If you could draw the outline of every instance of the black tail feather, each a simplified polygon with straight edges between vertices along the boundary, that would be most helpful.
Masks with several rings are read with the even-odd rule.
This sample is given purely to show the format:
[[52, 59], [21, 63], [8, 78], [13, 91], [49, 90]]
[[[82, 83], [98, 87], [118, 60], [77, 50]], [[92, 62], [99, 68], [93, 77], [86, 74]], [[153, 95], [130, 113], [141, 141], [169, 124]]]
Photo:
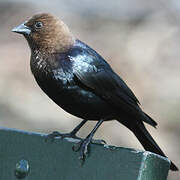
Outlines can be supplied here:
[[143, 121], [156, 128], [157, 124], [149, 115], [143, 112], [142, 113], [143, 116], [142, 121]]
[[[166, 157], [166, 156], [157, 144], [149, 133], [146, 128], [142, 122], [138, 122], [136, 126], [132, 128], [131, 129], [142, 145], [145, 149], [146, 150], [152, 152], [153, 152], [162, 156]], [[173, 171], [178, 171], [178, 169], [174, 163], [172, 162], [171, 161], [170, 169]]]

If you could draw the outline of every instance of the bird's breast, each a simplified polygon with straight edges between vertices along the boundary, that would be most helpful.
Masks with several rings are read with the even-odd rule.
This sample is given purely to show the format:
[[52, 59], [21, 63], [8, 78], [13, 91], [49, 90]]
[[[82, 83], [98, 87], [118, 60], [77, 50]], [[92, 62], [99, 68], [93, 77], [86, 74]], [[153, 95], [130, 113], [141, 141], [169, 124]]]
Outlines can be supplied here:
[[70, 113], [71, 114], [84, 119], [93, 120], [97, 120], [105, 117], [110, 115], [113, 112], [109, 105], [98, 96], [89, 90], [80, 86], [79, 85], [74, 79], [74, 76], [72, 71], [59, 67], [58, 69], [54, 69], [50, 68], [46, 62], [43, 59], [35, 57], [31, 60], [31, 69], [34, 76], [38, 84], [43, 91], [58, 105], [66, 111]]
[[105, 117], [112, 113], [112, 111], [108, 104], [99, 97], [97, 96], [92, 92], [87, 90], [80, 87], [73, 81], [71, 76], [69, 75], [68, 74], [66, 78], [62, 72], [62, 75], [54, 76], [53, 78], [46, 75], [41, 76], [41, 80], [39, 77], [35, 76], [35, 78], [37, 82], [41, 88], [54, 102], [66, 111], [70, 113], [71, 114], [84, 119], [93, 120], [97, 120]]

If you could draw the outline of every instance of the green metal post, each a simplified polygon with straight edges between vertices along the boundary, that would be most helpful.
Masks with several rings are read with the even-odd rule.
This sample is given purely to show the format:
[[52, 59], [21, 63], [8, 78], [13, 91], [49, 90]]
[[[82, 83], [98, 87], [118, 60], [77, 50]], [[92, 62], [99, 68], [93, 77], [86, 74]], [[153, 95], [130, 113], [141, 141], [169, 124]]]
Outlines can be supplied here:
[[78, 152], [73, 152], [72, 149], [73, 144], [78, 141], [75, 139], [55, 139], [54, 142], [46, 141], [46, 136], [42, 134], [38, 134], [8, 129], [0, 129], [0, 180], [14, 180], [18, 179], [27, 180], [166, 180], [170, 164], [169, 160], [153, 153], [124, 148], [110, 146], [97, 144], [91, 144], [90, 154], [87, 158], [83, 166], [81, 166]]

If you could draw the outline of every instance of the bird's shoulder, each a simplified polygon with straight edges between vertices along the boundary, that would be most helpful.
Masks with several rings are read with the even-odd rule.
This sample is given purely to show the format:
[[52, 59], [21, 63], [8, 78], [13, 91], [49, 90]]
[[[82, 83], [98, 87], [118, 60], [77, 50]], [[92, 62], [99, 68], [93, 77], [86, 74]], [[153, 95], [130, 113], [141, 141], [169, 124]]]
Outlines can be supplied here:
[[84, 43], [79, 40], [76, 40], [76, 42], [74, 46], [67, 52], [67, 57], [74, 66], [78, 65], [78, 66], [82, 65], [82, 66], [86, 64], [88, 67], [93, 66], [99, 67], [103, 65], [105, 66], [109, 66], [101, 56], [94, 50]]
[[93, 90], [97, 93], [103, 94], [103, 96], [107, 98], [111, 94], [115, 94], [126, 100], [130, 103], [138, 105], [136, 104], [140, 103], [134, 94], [124, 81], [122, 80], [120, 76], [116, 74], [108, 63], [94, 50], [90, 47], [84, 43], [78, 40], [77, 39], [76, 45], [73, 50], [69, 55], [69, 57], [73, 63], [73, 73], [79, 80], [82, 83]]
[[76, 40], [76, 43], [67, 51], [63, 53], [54, 53], [53, 56], [49, 57], [51, 59], [53, 58], [56, 66], [53, 71], [60, 75], [65, 74], [67, 75], [70, 74], [73, 76], [80, 72], [85, 75], [87, 76], [91, 74], [95, 74], [98, 72], [102, 71], [102, 73], [105, 69], [107, 70], [111, 70], [110, 65], [94, 50], [84, 43], [79, 40]]

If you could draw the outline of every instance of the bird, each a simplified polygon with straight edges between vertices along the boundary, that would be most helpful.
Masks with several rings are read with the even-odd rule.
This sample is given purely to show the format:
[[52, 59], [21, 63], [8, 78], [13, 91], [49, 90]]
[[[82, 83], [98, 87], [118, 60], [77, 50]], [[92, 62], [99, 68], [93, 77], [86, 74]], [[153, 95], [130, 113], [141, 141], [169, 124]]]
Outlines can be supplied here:
[[[74, 128], [70, 133], [63, 134], [56, 131], [50, 134], [53, 137], [62, 135], [64, 137], [76, 137], [76, 134], [87, 121], [97, 121], [96, 125], [86, 138], [82, 139], [78, 150], [80, 154], [80, 159], [85, 161], [93, 136], [97, 130], [104, 121], [116, 120], [132, 131], [144, 148], [145, 150], [167, 157], [163, 152], [145, 127], [145, 123], [150, 125], [155, 128], [158, 124], [147, 114], [141, 109], [140, 104], [138, 100], [132, 91], [119, 75], [115, 72], [105, 59], [93, 49], [89, 46], [74, 36], [66, 24], [59, 18], [49, 13], [40, 13], [34, 15], [23, 23], [12, 29], [12, 31], [23, 35], [27, 41], [31, 50], [30, 65], [31, 70], [37, 83], [44, 93], [60, 107], [71, 114], [82, 119], [81, 123]], [[178, 168], [172, 161], [169, 168], [173, 171], [177, 171]]]

